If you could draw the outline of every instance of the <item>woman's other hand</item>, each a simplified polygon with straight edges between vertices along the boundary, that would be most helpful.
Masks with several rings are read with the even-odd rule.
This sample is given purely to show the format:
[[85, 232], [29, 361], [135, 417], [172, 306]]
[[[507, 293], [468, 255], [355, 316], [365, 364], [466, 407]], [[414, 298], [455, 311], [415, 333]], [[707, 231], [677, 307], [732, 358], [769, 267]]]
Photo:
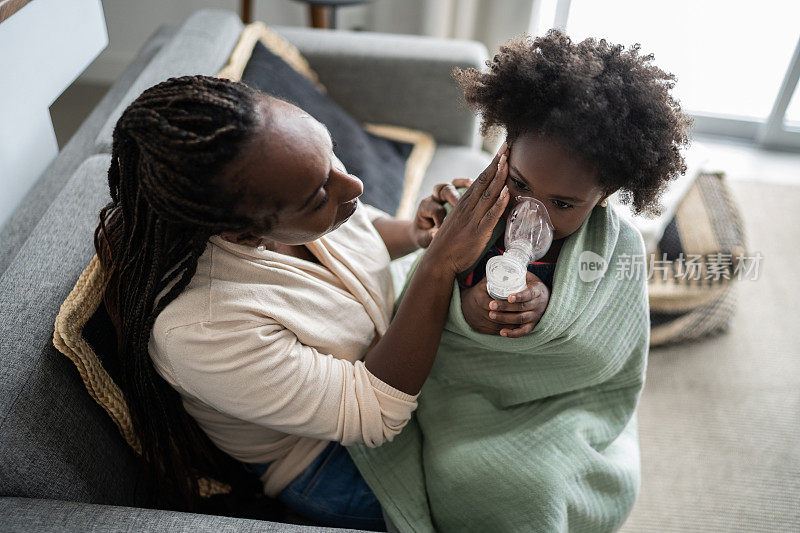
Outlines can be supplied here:
[[439, 225], [425, 255], [423, 260], [432, 261], [454, 275], [465, 270], [479, 258], [490, 238], [493, 230], [508, 205], [509, 193], [505, 183], [508, 173], [508, 147], [506, 142], [488, 166], [458, 200], [455, 206]]
[[494, 300], [488, 294], [486, 288], [486, 278], [474, 286], [461, 291], [461, 304], [463, 316], [472, 329], [480, 333], [498, 335], [514, 338], [521, 337], [529, 334], [538, 323], [544, 313], [549, 302], [550, 292], [546, 285], [536, 276], [528, 271], [526, 278], [526, 289], [509, 296], [509, 301]]
[[467, 188], [471, 186], [472, 180], [464, 178], [458, 178], [453, 180], [451, 184], [437, 184], [434, 188], [433, 194], [423, 199], [418, 208], [415, 218], [409, 226], [409, 230], [412, 241], [419, 247], [427, 248], [445, 217], [446, 212], [443, 204], [448, 203], [455, 206], [460, 198], [460, 194], [456, 189], [461, 188]]

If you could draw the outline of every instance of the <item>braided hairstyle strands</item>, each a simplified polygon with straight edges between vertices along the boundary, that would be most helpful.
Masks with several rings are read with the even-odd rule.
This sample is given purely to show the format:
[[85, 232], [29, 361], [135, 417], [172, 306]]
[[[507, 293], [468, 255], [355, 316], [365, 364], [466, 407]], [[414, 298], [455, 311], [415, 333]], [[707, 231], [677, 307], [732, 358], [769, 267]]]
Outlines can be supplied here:
[[170, 79], [144, 91], [123, 113], [114, 130], [111, 163], [108, 173], [111, 202], [101, 210], [93, 242], [108, 279], [104, 303], [116, 330], [121, 387], [129, 406], [134, 427], [141, 442], [144, 470], [154, 504], [186, 510], [196, 509], [199, 495], [198, 478], [209, 474], [223, 481], [226, 477], [212, 443], [182, 406], [178, 393], [157, 373], [147, 349], [155, 318], [190, 282], [210, 235], [243, 229], [255, 222], [235, 215], [236, 207], [216, 177], [240, 152], [257, 127], [256, 104], [258, 93], [242, 84], [204, 76], [187, 76]]

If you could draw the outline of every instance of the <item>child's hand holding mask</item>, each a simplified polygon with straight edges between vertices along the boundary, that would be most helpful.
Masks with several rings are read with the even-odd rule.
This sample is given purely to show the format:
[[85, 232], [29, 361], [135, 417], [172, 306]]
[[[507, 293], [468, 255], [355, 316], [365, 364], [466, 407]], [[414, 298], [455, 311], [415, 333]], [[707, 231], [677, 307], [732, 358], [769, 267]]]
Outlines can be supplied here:
[[508, 301], [494, 300], [487, 293], [485, 276], [477, 285], [461, 290], [461, 304], [463, 316], [472, 329], [480, 333], [499, 335], [513, 338], [522, 337], [530, 333], [539, 321], [544, 313], [549, 302], [550, 292], [546, 285], [535, 275], [529, 272], [526, 276], [526, 289], [517, 293], [510, 295]]

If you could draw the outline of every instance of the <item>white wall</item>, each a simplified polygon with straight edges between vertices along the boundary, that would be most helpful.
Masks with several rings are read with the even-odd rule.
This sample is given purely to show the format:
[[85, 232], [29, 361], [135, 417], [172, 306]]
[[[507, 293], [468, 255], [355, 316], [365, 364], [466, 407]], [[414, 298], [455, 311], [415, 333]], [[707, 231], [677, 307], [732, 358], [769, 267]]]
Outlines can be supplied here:
[[99, 0], [37, 0], [28, 4], [0, 24], [0, 228], [4, 225], [10, 215], [38, 177], [56, 156], [58, 148], [49, 113], [49, 106], [75, 79], [107, 44], [106, 29]]
[[[226, 9], [239, 13], [240, 0], [101, 0], [105, 12], [110, 42], [108, 47], [89, 67], [81, 77], [81, 81], [111, 83], [118, 77], [150, 35], [162, 24], [180, 23], [198, 9]], [[341, 29], [352, 29], [359, 28], [385, 32], [408, 33], [417, 33], [421, 25], [424, 0], [377, 0], [372, 4], [340, 8], [337, 12], [337, 27]], [[261, 20], [269, 25], [282, 26], [309, 26], [307, 4], [291, 0], [253, 0], [253, 20]]]

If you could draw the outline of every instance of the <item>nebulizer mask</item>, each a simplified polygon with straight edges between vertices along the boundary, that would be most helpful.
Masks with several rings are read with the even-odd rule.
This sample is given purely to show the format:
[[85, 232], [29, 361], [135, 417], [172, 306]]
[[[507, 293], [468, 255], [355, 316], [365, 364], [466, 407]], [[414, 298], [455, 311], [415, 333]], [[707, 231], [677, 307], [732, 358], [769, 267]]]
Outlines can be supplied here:
[[528, 264], [544, 256], [552, 244], [554, 228], [543, 202], [531, 197], [517, 197], [517, 203], [507, 218], [505, 236], [505, 254], [489, 259], [486, 266], [487, 291], [492, 298], [498, 300], [506, 300], [508, 296], [525, 289], [527, 268]]

